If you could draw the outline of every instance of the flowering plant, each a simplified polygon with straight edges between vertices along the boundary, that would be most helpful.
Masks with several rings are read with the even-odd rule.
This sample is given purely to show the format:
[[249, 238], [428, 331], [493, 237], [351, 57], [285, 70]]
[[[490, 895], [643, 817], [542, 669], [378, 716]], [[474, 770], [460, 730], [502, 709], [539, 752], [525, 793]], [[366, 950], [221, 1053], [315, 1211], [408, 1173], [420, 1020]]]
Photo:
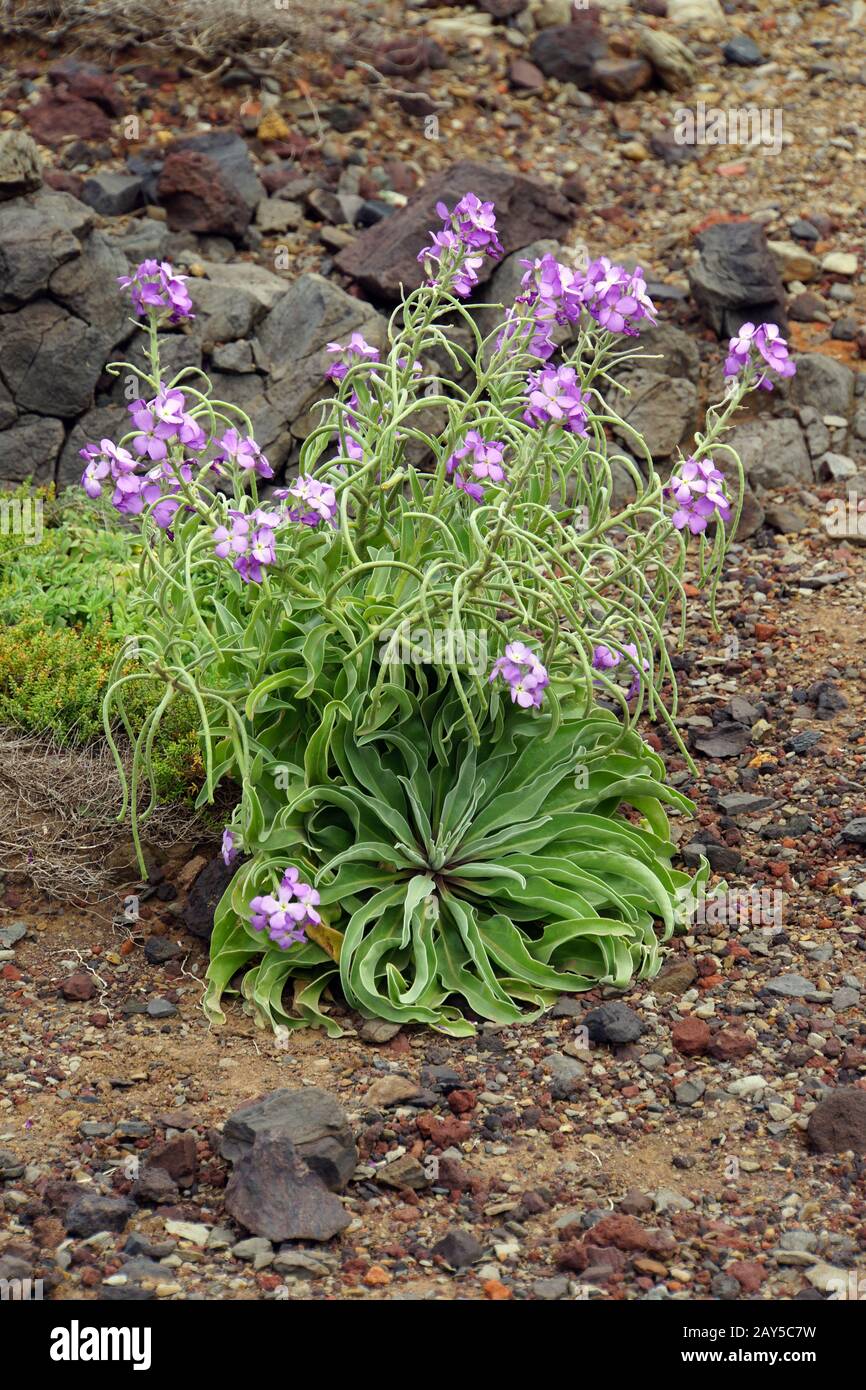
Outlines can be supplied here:
[[[199, 709], [208, 801], [223, 778], [241, 788], [222, 854], [237, 871], [216, 913], [206, 1010], [221, 1019], [221, 996], [241, 970], [243, 995], [261, 1023], [337, 1027], [322, 998], [334, 982], [360, 1012], [471, 1033], [464, 1011], [503, 1022], [544, 1007], [561, 991], [653, 973], [684, 876], [673, 868], [664, 804], [688, 810], [687, 800], [664, 785], [664, 767], [633, 730], [642, 711], [665, 720], [675, 740], [676, 689], [664, 627], [684, 611], [687, 556], [712, 594], [738, 507], [716, 458], [737, 458], [719, 437], [747, 389], [787, 362], [782, 340], [742, 336], [730, 348], [739, 375], [667, 486], [642, 441], [605, 399], [654, 310], [642, 276], [600, 259], [582, 273], [548, 257], [524, 264], [523, 291], [493, 332], [483, 337], [467, 298], [485, 260], [501, 255], [493, 207], [467, 193], [420, 254], [428, 281], [405, 298], [379, 342], [328, 343], [323, 369], [335, 392], [301, 450], [297, 477], [278, 489], [245, 412], [217, 399], [198, 368], [163, 381], [159, 332], [193, 311], [185, 285], [166, 263], [144, 262], [126, 282], [149, 335], [149, 370], [125, 439], [86, 446], [83, 484], [91, 496], [112, 485], [115, 506], [140, 517], [145, 541], [138, 596], [140, 666], [132, 673], [119, 660], [106, 697], [107, 734], [131, 680], [156, 683], [152, 713], [136, 734], [128, 801], [139, 845], [139, 802], [159, 721], [178, 692], [188, 692]], [[614, 508], [613, 466], [629, 475], [634, 500]], [[627, 433], [643, 465], [610, 449], [608, 430]]]

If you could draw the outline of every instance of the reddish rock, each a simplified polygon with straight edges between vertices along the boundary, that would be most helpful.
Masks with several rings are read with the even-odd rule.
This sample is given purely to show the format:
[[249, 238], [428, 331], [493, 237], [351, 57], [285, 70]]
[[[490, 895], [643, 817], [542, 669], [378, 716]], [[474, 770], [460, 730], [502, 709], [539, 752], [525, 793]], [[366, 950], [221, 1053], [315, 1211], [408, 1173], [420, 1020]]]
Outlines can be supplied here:
[[407, 36], [403, 38], [388, 41], [379, 51], [375, 65], [381, 73], [392, 76], [413, 77], [428, 69], [440, 69], [447, 66], [447, 57], [443, 49], [434, 40], [424, 37], [416, 38]]
[[117, 116], [123, 111], [124, 102], [112, 78], [95, 64], [80, 62], [70, 57], [55, 63], [48, 69], [48, 77], [53, 84], [77, 98], [94, 103], [110, 115]]
[[216, 160], [198, 151], [184, 150], [168, 154], [157, 184], [158, 200], [166, 210], [168, 224], [171, 231], [191, 231], [201, 234], [223, 235], [240, 241], [250, 222], [250, 211], [240, 194], [229, 183]]
[[559, 1268], [569, 1271], [584, 1273], [590, 1268], [596, 1270], [600, 1277], [621, 1271], [627, 1266], [627, 1259], [620, 1249], [610, 1246], [599, 1246], [594, 1244], [581, 1242], [572, 1242], [564, 1248], [557, 1260]]
[[35, 106], [24, 109], [22, 113], [35, 139], [41, 144], [56, 148], [72, 136], [87, 141], [105, 141], [111, 134], [112, 129], [111, 122], [103, 110], [93, 102], [83, 100], [59, 89], [45, 94]]
[[603, 95], [613, 100], [627, 100], [649, 85], [652, 80], [653, 69], [645, 58], [624, 58], [616, 57], [597, 61], [593, 66], [591, 75], [592, 83]]
[[859, 1154], [866, 1154], [866, 1091], [859, 1086], [838, 1087], [819, 1102], [809, 1119], [807, 1134], [810, 1146], [819, 1153], [839, 1153], [851, 1150]]
[[697, 1056], [703, 1054], [707, 1049], [711, 1037], [710, 1030], [705, 1021], [692, 1017], [687, 1017], [676, 1023], [671, 1031], [671, 1040], [675, 1049], [684, 1056]]
[[425, 1113], [419, 1116], [416, 1122], [417, 1129], [424, 1139], [429, 1139], [436, 1147], [446, 1148], [464, 1141], [471, 1135], [471, 1126], [467, 1123], [452, 1117], [441, 1119], [433, 1115]]
[[604, 1217], [591, 1228], [591, 1236], [594, 1243], [605, 1246], [609, 1245], [624, 1251], [638, 1251], [646, 1253], [667, 1253], [673, 1248], [675, 1243], [670, 1235], [656, 1230], [648, 1230], [634, 1217], [621, 1213], [613, 1213]]
[[759, 1290], [767, 1276], [767, 1272], [764, 1266], [755, 1261], [739, 1260], [726, 1267], [725, 1272], [736, 1278], [745, 1292], [754, 1293]]
[[66, 978], [60, 985], [60, 990], [64, 998], [70, 1001], [87, 1001], [94, 997], [97, 991], [93, 976], [84, 972], [77, 972]]
[[756, 1046], [756, 1041], [740, 1030], [735, 1028], [724, 1028], [713, 1034], [708, 1050], [710, 1055], [720, 1061], [734, 1061], [742, 1059], [753, 1051]]
[[584, 88], [590, 86], [594, 64], [607, 55], [607, 43], [599, 24], [597, 12], [574, 12], [573, 22], [567, 25], [549, 27], [539, 32], [531, 46], [530, 57], [546, 76]]
[[513, 61], [509, 69], [509, 80], [512, 86], [518, 89], [539, 92], [545, 87], [545, 77], [539, 68], [533, 63], [525, 59], [519, 58]]
[[184, 1133], [152, 1148], [148, 1157], [147, 1167], [163, 1169], [180, 1187], [189, 1187], [195, 1180], [198, 1168], [197, 1148], [195, 1136], [190, 1133]]
[[454, 1090], [449, 1093], [447, 1099], [449, 1107], [455, 1115], [461, 1115], [469, 1112], [476, 1106], [477, 1098], [475, 1091], [463, 1090]]

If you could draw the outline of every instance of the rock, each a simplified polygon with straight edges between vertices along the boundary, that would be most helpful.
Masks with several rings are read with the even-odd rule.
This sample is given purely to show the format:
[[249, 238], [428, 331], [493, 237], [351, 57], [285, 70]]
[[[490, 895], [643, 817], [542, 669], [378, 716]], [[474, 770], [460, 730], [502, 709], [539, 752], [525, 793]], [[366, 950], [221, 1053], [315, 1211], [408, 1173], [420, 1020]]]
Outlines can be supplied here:
[[818, 261], [794, 241], [769, 240], [767, 244], [783, 281], [787, 285], [795, 281], [808, 282], [814, 278], [818, 270]]
[[42, 184], [42, 167], [36, 144], [25, 132], [18, 130], [8, 130], [0, 133], [0, 202], [38, 190]]
[[253, 293], [240, 287], [229, 287], [210, 279], [193, 279], [189, 286], [196, 316], [191, 330], [204, 352], [210, 352], [215, 345], [249, 337], [257, 320], [262, 314], [261, 304]]
[[91, 176], [84, 182], [81, 197], [84, 202], [102, 216], [119, 216], [129, 212], [143, 201], [142, 180], [132, 175], [114, 172], [105, 172]]
[[856, 253], [830, 252], [824, 256], [821, 262], [821, 268], [823, 272], [848, 277], [852, 277], [857, 274], [858, 264]]
[[852, 987], [845, 986], [835, 989], [832, 994], [830, 1007], [835, 1012], [843, 1012], [858, 1006], [860, 1001], [860, 991]]
[[373, 1082], [364, 1096], [364, 1104], [371, 1108], [383, 1108], [398, 1104], [416, 1097], [420, 1091], [418, 1084], [406, 1077], [395, 1075], [381, 1077]]
[[675, 1102], [678, 1106], [689, 1107], [696, 1104], [702, 1097], [706, 1088], [702, 1080], [696, 1079], [683, 1082], [676, 1086], [674, 1090], [674, 1096]]
[[805, 353], [796, 358], [797, 372], [790, 382], [790, 399], [792, 403], [814, 407], [821, 416], [827, 415], [848, 416], [853, 404], [854, 374], [849, 367], [831, 357], [818, 353]]
[[554, 1301], [566, 1297], [569, 1290], [569, 1282], [567, 1276], [563, 1275], [535, 1280], [531, 1286], [531, 1292], [537, 1298], [544, 1301]]
[[814, 293], [808, 291], [795, 295], [790, 301], [788, 307], [789, 319], [799, 322], [817, 322], [830, 323], [831, 319], [820, 296]]
[[809, 1118], [807, 1133], [810, 1146], [819, 1153], [841, 1153], [851, 1150], [859, 1154], [866, 1154], [866, 1091], [854, 1086], [835, 1088], [818, 1103]]
[[480, 1259], [485, 1249], [472, 1233], [461, 1228], [453, 1228], [432, 1247], [432, 1253], [444, 1261], [453, 1269], [465, 1268]]
[[681, 995], [692, 986], [697, 977], [697, 969], [693, 962], [686, 957], [677, 957], [668, 960], [654, 981], [653, 987], [656, 993], [662, 994]]
[[215, 856], [199, 874], [190, 890], [182, 918], [183, 924], [194, 936], [209, 940], [213, 927], [214, 911], [237, 870], [233, 867], [227, 867], [220, 856]]
[[609, 1246], [625, 1252], [637, 1252], [660, 1255], [665, 1254], [675, 1248], [675, 1242], [671, 1236], [663, 1232], [645, 1228], [637, 1218], [621, 1212], [607, 1214], [591, 1227], [591, 1236], [593, 1244], [599, 1247]]
[[829, 450], [818, 461], [816, 470], [819, 480], [826, 480], [837, 481], [856, 476], [858, 472], [858, 465], [852, 458]]
[[102, 108], [93, 102], [85, 100], [59, 89], [50, 92], [44, 91], [36, 105], [23, 107], [22, 114], [36, 140], [43, 145], [56, 148], [73, 136], [85, 141], [104, 142], [110, 138], [112, 131], [111, 121]]
[[635, 1042], [644, 1033], [644, 1025], [636, 1013], [621, 1001], [616, 1001], [602, 1005], [589, 1012], [582, 1021], [587, 1028], [590, 1039], [594, 1042], [618, 1045]]
[[115, 244], [100, 232], [94, 231], [83, 241], [80, 254], [61, 265], [51, 274], [48, 285], [51, 296], [67, 310], [90, 327], [99, 340], [104, 359], [109, 357], [117, 347], [126, 342], [135, 332], [134, 324], [130, 321], [128, 304], [124, 295], [117, 292], [117, 278], [126, 274], [128, 268], [125, 256]]
[[253, 1263], [255, 1270], [267, 1267], [273, 1262], [273, 1250], [271, 1241], [263, 1237], [252, 1237], [240, 1241], [232, 1246], [231, 1252], [235, 1257], [244, 1261]]
[[804, 977], [795, 973], [777, 976], [768, 981], [764, 986], [767, 991], [773, 994], [788, 998], [803, 998], [814, 992], [814, 985]]
[[250, 1149], [256, 1137], [277, 1140], [296, 1153], [332, 1191], [341, 1190], [349, 1181], [357, 1164], [357, 1150], [344, 1112], [335, 1099], [325, 1091], [311, 1087], [298, 1090], [280, 1089], [237, 1109], [226, 1121], [220, 1146], [223, 1157], [235, 1162]]
[[134, 1204], [125, 1198], [103, 1196], [96, 1193], [86, 1193], [75, 1198], [65, 1214], [65, 1227], [69, 1234], [85, 1239], [99, 1232], [123, 1230], [134, 1210]]
[[268, 236], [281, 234], [298, 227], [302, 219], [302, 213], [298, 204], [276, 197], [261, 199], [256, 211], [256, 224], [263, 235]]
[[534, 92], [539, 92], [543, 90], [545, 85], [545, 76], [536, 65], [526, 59], [518, 58], [510, 64], [508, 75], [510, 83], [515, 89]]
[[[626, 422], [643, 437], [654, 460], [670, 457], [687, 435], [691, 436], [697, 407], [697, 390], [694, 384], [684, 378], [670, 379], [664, 375], [644, 368], [639, 368], [629, 373], [626, 379], [629, 395], [622, 391], [612, 392], [612, 404]], [[629, 431], [615, 424], [614, 433], [628, 446], [634, 437]]]
[[22, 922], [14, 922], [9, 925], [4, 927], [0, 927], [0, 948], [12, 948], [27, 935], [27, 926]]
[[386, 322], [368, 304], [354, 298], [320, 275], [308, 273], [299, 277], [259, 326], [255, 349], [257, 360], [270, 374], [266, 395], [268, 400], [290, 423], [298, 420], [322, 394], [325, 372], [331, 360], [326, 344], [331, 341], [345, 342], [353, 331], [360, 331], [368, 342], [381, 349], [385, 346]]
[[418, 1159], [407, 1153], [402, 1155], [391, 1162], [387, 1162], [378, 1167], [374, 1179], [377, 1184], [399, 1190], [404, 1188], [418, 1190], [429, 1185], [430, 1180], [423, 1166]]
[[859, 817], [853, 819], [845, 825], [841, 832], [843, 840], [858, 845], [866, 845], [866, 817]]
[[152, 1147], [147, 1156], [147, 1170], [159, 1169], [167, 1173], [178, 1186], [184, 1188], [191, 1187], [196, 1179], [198, 1171], [197, 1145], [195, 1135], [191, 1132], [185, 1132]]
[[[372, 294], [391, 299], [398, 298], [401, 282], [408, 292], [421, 284], [425, 274], [416, 257], [426, 241], [430, 230], [440, 225], [434, 206], [441, 200], [451, 209], [467, 191], [473, 191], [483, 200], [495, 201], [498, 232], [507, 255], [541, 238], [562, 239], [574, 219], [574, 206], [559, 193], [539, 181], [470, 160], [463, 160], [429, 179], [419, 193], [393, 215], [360, 235], [336, 259], [337, 268], [357, 281]], [[496, 264], [487, 257], [478, 271], [481, 282], [489, 278]]]
[[703, 1020], [693, 1017], [687, 1017], [677, 1022], [671, 1030], [671, 1041], [675, 1049], [684, 1056], [695, 1056], [702, 1055], [707, 1050], [711, 1036], [709, 1027]]
[[276, 1272], [294, 1277], [318, 1278], [327, 1276], [331, 1272], [329, 1266], [322, 1261], [317, 1259], [305, 1251], [286, 1245], [279, 1250], [273, 1260], [273, 1267]]
[[47, 289], [51, 277], [61, 265], [80, 254], [82, 241], [93, 226], [93, 212], [68, 194], [42, 189], [37, 193], [0, 204], [0, 310], [18, 307]]
[[700, 377], [700, 356], [692, 335], [668, 323], [659, 323], [654, 326], [649, 324], [641, 326], [639, 346], [642, 356], [634, 366], [625, 365], [619, 375], [629, 384], [629, 373], [635, 370], [646, 370], [672, 378], [684, 378], [697, 383]]
[[[129, 427], [129, 416], [126, 406], [95, 407], [79, 418], [72, 428], [60, 453], [57, 470], [57, 490], [79, 483], [84, 465], [78, 451], [88, 443], [106, 438], [118, 441]], [[0, 463], [0, 477], [6, 475]]]
[[627, 100], [648, 86], [652, 82], [653, 70], [651, 64], [644, 58], [620, 58], [601, 58], [595, 62], [591, 70], [591, 85], [595, 87], [604, 95], [613, 100]]
[[55, 462], [64, 442], [65, 433], [63, 423], [59, 420], [36, 415], [25, 414], [19, 417], [15, 424], [0, 433], [0, 478], [9, 481], [24, 481], [31, 478], [37, 483], [51, 481], [53, 477]]
[[724, 22], [724, 12], [719, 0], [667, 0], [667, 17], [672, 23], [719, 24]]
[[95, 982], [91, 974], [84, 972], [77, 972], [66, 978], [60, 985], [60, 991], [65, 999], [74, 1002], [85, 1002], [93, 998], [97, 992]]
[[189, 151], [203, 154], [219, 166], [222, 182], [240, 197], [252, 217], [265, 192], [264, 187], [255, 169], [247, 142], [233, 130], [219, 130], [181, 139], [175, 148], [182, 153]]
[[784, 328], [786, 322], [784, 288], [762, 227], [754, 222], [716, 223], [697, 235], [696, 241], [700, 254], [699, 262], [688, 269], [691, 293], [707, 321], [721, 338], [732, 336], [746, 320], [758, 323], [773, 322]]
[[248, 374], [255, 371], [255, 364], [251, 342], [247, 340], [239, 340], [218, 345], [213, 348], [211, 354], [214, 367], [220, 371], [239, 374]]
[[247, 1230], [275, 1242], [300, 1239], [322, 1241], [329, 1240], [350, 1224], [351, 1217], [340, 1201], [301, 1157], [293, 1145], [279, 1134], [257, 1133], [252, 1143], [242, 1148], [225, 1191], [225, 1209]]
[[183, 948], [176, 942], [167, 937], [159, 936], [154, 936], [147, 939], [144, 948], [145, 957], [150, 964], [163, 964], [175, 958], [183, 953]]
[[530, 48], [531, 59], [546, 76], [582, 89], [591, 85], [593, 64], [607, 55], [607, 41], [599, 25], [597, 13], [573, 11], [572, 20], [569, 24], [542, 29], [537, 35]]
[[741, 541], [748, 539], [756, 534], [764, 524], [765, 518], [764, 508], [751, 488], [746, 484], [743, 493], [740, 518], [736, 528], [735, 539]]
[[91, 405], [95, 386], [104, 366], [105, 339], [101, 330], [87, 326], [53, 302], [41, 300], [0, 317], [0, 372], [20, 411], [64, 417], [75, 417]]
[[727, 63], [740, 66], [750, 67], [762, 65], [766, 60], [756, 43], [746, 35], [737, 35], [725, 44], [723, 50], [723, 55]]
[[667, 89], [674, 92], [684, 91], [695, 81], [698, 68], [697, 59], [690, 49], [674, 35], [643, 27], [639, 30], [637, 46], [639, 54], [647, 58], [660, 80]]
[[584, 1066], [577, 1060], [558, 1052], [545, 1057], [545, 1065], [550, 1072], [552, 1077], [551, 1092], [554, 1099], [565, 1100], [580, 1089], [585, 1072]]
[[235, 187], [226, 180], [217, 162], [205, 154], [190, 149], [169, 154], [165, 161], [158, 183], [158, 200], [165, 209], [170, 230], [224, 235], [236, 241], [242, 240], [251, 219], [251, 212]]
[[178, 1199], [179, 1193], [178, 1185], [164, 1169], [147, 1167], [133, 1183], [130, 1193], [131, 1199], [140, 1205], [166, 1205], [175, 1203]]
[[286, 280], [257, 264], [242, 262], [224, 264], [202, 261], [202, 267], [210, 280], [229, 290], [239, 290], [253, 295], [266, 311], [272, 309], [285, 294], [288, 287]]
[[805, 510], [795, 504], [778, 503], [767, 507], [766, 512], [766, 523], [775, 530], [782, 534], [798, 534], [807, 529], [811, 523], [811, 518]]
[[116, 116], [123, 112], [123, 99], [110, 75], [96, 64], [80, 61], [69, 56], [59, 61], [52, 63], [48, 70], [48, 77], [54, 87], [58, 87], [85, 101], [93, 102], [108, 114]]
[[810, 484], [814, 481], [813, 467], [806, 446], [802, 430], [796, 420], [788, 418], [774, 419], [762, 417], [733, 427], [726, 440], [739, 455], [747, 477], [752, 485], [770, 490], [790, 486], [796, 482]]

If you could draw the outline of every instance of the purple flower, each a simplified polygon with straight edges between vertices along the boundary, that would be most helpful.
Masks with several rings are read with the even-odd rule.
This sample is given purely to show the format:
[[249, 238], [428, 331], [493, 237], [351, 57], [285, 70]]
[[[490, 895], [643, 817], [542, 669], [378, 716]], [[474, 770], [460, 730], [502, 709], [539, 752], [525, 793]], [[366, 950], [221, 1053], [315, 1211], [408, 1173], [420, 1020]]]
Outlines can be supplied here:
[[334, 488], [311, 477], [301, 476], [287, 489], [277, 490], [273, 495], [279, 499], [293, 499], [302, 505], [289, 508], [288, 515], [291, 521], [313, 527], [318, 526], [321, 521], [335, 526], [338, 512], [338, 506]]
[[486, 442], [477, 430], [469, 430], [460, 446], [454, 450], [446, 462], [446, 474], [454, 476], [455, 487], [463, 490], [476, 501], [481, 501], [484, 493], [478, 481], [503, 482], [506, 477], [503, 461], [505, 444], [496, 440]]
[[[466, 193], [451, 212], [443, 202], [437, 203], [436, 210], [444, 225], [438, 232], [431, 232], [431, 244], [420, 252], [417, 259], [427, 267], [430, 283], [448, 288], [461, 297], [469, 296], [479, 280], [478, 272], [483, 263], [485, 254], [492, 259], [499, 259], [505, 253], [496, 232], [494, 206], [492, 202], [482, 203], [474, 193]], [[430, 275], [433, 262], [439, 266], [436, 276]]]
[[230, 427], [218, 441], [219, 448], [214, 458], [214, 463], [219, 464], [231, 461], [244, 471], [252, 471], [267, 479], [274, 477], [272, 467], [258, 444], [250, 437], [240, 435], [236, 429]]
[[86, 460], [86, 466], [82, 475], [81, 482], [87, 495], [92, 499], [100, 496], [102, 481], [110, 476], [114, 479], [133, 473], [138, 463], [128, 451], [115, 445], [111, 440], [103, 438], [98, 445], [92, 443], [87, 445], [79, 451], [80, 456]]
[[248, 515], [236, 510], [229, 511], [229, 524], [216, 527], [213, 533], [215, 554], [221, 558], [232, 559], [234, 568], [245, 583], [262, 583], [265, 568], [276, 561], [276, 545], [274, 532], [283, 520], [281, 515], [258, 508]]
[[612, 264], [608, 258], [602, 257], [590, 263], [580, 293], [585, 307], [600, 326], [614, 333], [622, 333], [629, 336], [639, 336], [638, 324], [644, 320], [653, 325], [656, 323], [656, 309], [646, 290], [646, 282], [639, 267], [630, 273], [623, 267]]
[[490, 683], [499, 677], [510, 687], [512, 702], [523, 708], [539, 708], [542, 702], [543, 692], [549, 683], [548, 672], [533, 651], [519, 640], [508, 644], [503, 655], [497, 659], [489, 677]]
[[254, 897], [250, 903], [250, 922], [255, 931], [267, 931], [269, 939], [282, 949], [288, 949], [291, 945], [303, 943], [306, 939], [305, 927], [320, 924], [321, 918], [316, 910], [321, 896], [312, 886], [302, 881], [297, 869], [289, 868], [284, 874], [280, 884], [275, 893]]
[[[644, 672], [649, 672], [649, 661], [640, 658], [635, 644], [625, 644], [622, 649], [623, 653], [633, 659], [629, 663], [629, 669], [632, 674], [631, 683], [626, 693], [626, 699], [630, 700], [639, 692], [641, 680], [641, 667]], [[594, 670], [606, 671], [614, 669], [620, 665], [623, 658], [619, 653], [613, 651], [603, 643], [595, 647], [591, 664]]]
[[[776, 324], [768, 323], [756, 327], [753, 323], [744, 323], [736, 336], [730, 339], [723, 373], [730, 379], [763, 360], [780, 378], [790, 378], [796, 373], [796, 365], [790, 358], [787, 343]], [[771, 391], [774, 383], [763, 369], [756, 383], [759, 388]]]
[[187, 277], [176, 274], [169, 262], [158, 262], [151, 259], [141, 262], [131, 276], [118, 276], [118, 284], [123, 288], [129, 288], [133, 307], [138, 317], [144, 317], [151, 312], [168, 313], [168, 322], [174, 324], [193, 318], [192, 303], [185, 284]]
[[221, 854], [224, 863], [228, 868], [237, 860], [239, 852], [237, 846], [235, 833], [230, 829], [225, 827], [222, 835]]
[[699, 460], [689, 457], [681, 466], [678, 474], [672, 475], [664, 492], [676, 502], [676, 508], [672, 515], [672, 523], [679, 531], [688, 527], [693, 534], [705, 532], [709, 519], [716, 513], [725, 524], [731, 519], [732, 507], [723, 490], [725, 480], [724, 475], [707, 460]]
[[378, 349], [367, 343], [360, 332], [353, 332], [347, 344], [343, 345], [336, 342], [327, 343], [327, 351], [332, 354], [342, 354], [341, 360], [330, 365], [325, 374], [327, 379], [334, 381], [341, 381], [346, 375], [352, 363], [352, 359], [378, 361], [380, 355]]
[[587, 432], [587, 414], [586, 405], [590, 398], [589, 393], [583, 393], [574, 368], [569, 366], [554, 367], [549, 365], [537, 372], [530, 373], [527, 379], [528, 406], [523, 413], [524, 421], [536, 428], [549, 424], [562, 427], [572, 433], [585, 436]]

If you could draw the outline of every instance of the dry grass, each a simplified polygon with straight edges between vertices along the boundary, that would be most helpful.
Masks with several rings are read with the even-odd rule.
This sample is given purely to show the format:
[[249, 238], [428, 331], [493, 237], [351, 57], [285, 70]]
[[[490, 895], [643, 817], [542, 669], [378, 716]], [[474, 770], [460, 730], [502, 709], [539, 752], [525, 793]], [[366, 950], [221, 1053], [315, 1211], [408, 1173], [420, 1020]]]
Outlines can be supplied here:
[[231, 63], [246, 60], [270, 71], [286, 60], [306, 41], [314, 43], [332, 6], [312, 0], [0, 0], [0, 37], [30, 39], [52, 46], [62, 45], [67, 51], [74, 47], [119, 55], [129, 47], [147, 46], [160, 55], [180, 59], [199, 72], [220, 71]]
[[[0, 872], [24, 875], [37, 888], [55, 899], [79, 904], [98, 902], [108, 897], [133, 860], [128, 824], [116, 821], [122, 802], [121, 782], [107, 745], [99, 744], [84, 748], [64, 747], [51, 740], [5, 728], [0, 730]], [[141, 829], [148, 848], [164, 851], [181, 841], [195, 841], [214, 837], [186, 807], [170, 806], [157, 808]]]

